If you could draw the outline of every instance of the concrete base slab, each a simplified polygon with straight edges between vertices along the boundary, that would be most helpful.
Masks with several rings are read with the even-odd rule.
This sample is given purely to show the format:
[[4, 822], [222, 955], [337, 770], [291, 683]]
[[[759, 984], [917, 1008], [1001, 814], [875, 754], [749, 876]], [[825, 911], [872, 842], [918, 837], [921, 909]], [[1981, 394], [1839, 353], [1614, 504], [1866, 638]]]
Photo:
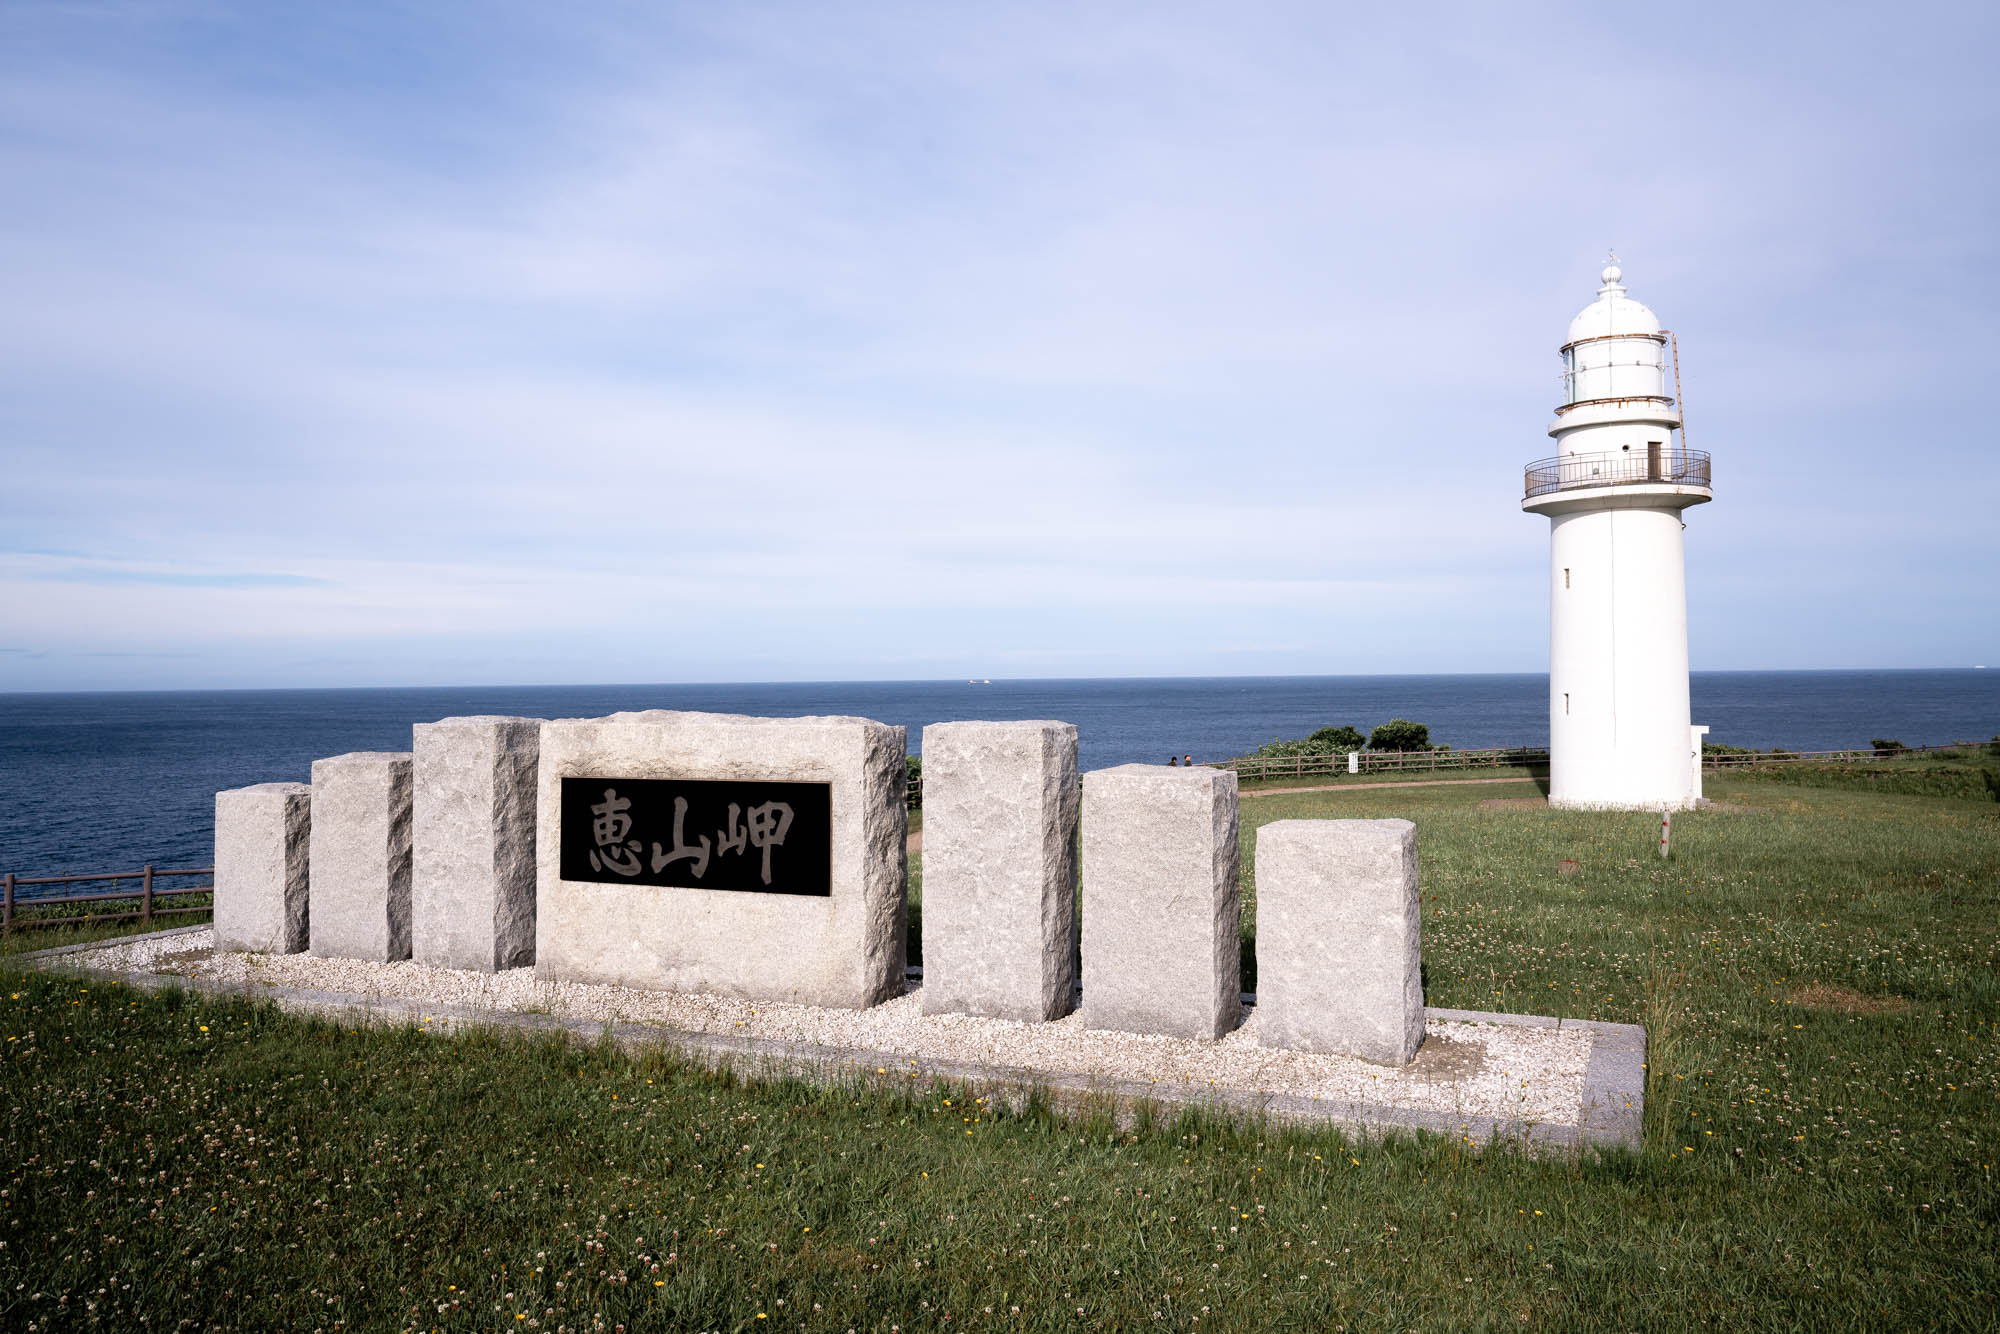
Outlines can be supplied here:
[[[478, 1026], [612, 1038], [633, 1050], [668, 1047], [698, 1061], [750, 1073], [898, 1084], [935, 1077], [959, 1081], [1011, 1100], [1041, 1089], [1063, 1106], [1104, 1108], [1125, 1118], [1144, 1102], [1169, 1109], [1187, 1104], [1288, 1122], [1337, 1124], [1368, 1137], [1416, 1130], [1481, 1143], [1502, 1139], [1542, 1153], [1639, 1146], [1643, 1110], [1645, 1032], [1634, 1025], [1431, 1008], [1425, 1046], [1405, 1073], [1353, 1062], [1365, 1075], [1344, 1069], [1347, 1058], [1276, 1052], [1256, 1045], [1254, 996], [1243, 1028], [1218, 1042], [1087, 1032], [1075, 1015], [1056, 1023], [1028, 1024], [958, 1015], [923, 1016], [919, 990], [864, 1012], [535, 980], [529, 968], [489, 975], [414, 964], [215, 953], [211, 929], [195, 926], [23, 955], [23, 962], [148, 988], [179, 986], [223, 996], [265, 998], [288, 1010], [440, 1031]], [[1519, 1085], [1510, 1064], [1557, 1049], [1549, 1075], [1512, 1107], [1494, 1104], [1490, 1085]], [[1237, 1048], [1257, 1056], [1228, 1077], [1206, 1078], [1203, 1070], [1228, 1071]], [[1158, 1078], [1113, 1073], [1136, 1059]], [[440, 999], [455, 986], [476, 987], [470, 1001]], [[499, 1004], [531, 994], [534, 1011]]]

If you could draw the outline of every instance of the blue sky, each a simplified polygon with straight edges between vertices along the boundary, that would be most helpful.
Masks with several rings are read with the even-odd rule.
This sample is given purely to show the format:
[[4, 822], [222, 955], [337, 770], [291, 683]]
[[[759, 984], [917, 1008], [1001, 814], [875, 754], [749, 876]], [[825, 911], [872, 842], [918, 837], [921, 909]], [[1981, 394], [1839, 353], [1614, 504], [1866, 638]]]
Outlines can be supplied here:
[[0, 689], [1545, 670], [1547, 522], [1518, 511], [1521, 464], [1547, 454], [1561, 338], [1615, 244], [1631, 291], [1680, 333], [1690, 446], [1713, 453], [1717, 500], [1688, 514], [1691, 650], [1696, 668], [1960, 666], [2000, 659], [2000, 466], [1994, 453], [1997, 23], [1991, 6], [1349, 7], [1326, 5], [266, 5], [10, 2], [0, 27]]

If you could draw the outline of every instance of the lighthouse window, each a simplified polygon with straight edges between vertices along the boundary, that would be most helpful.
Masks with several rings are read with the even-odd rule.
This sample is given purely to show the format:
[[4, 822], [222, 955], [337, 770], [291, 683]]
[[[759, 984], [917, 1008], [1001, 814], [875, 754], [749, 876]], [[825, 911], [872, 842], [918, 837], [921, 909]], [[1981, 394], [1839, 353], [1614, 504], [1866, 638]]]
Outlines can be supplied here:
[[1565, 567], [1563, 571], [1564, 584], [1564, 588], [1568, 590], [1571, 586], [1570, 575], [1570, 567]]
[[1569, 692], [1564, 692], [1563, 698], [1564, 700], [1564, 710], [1565, 716], [1569, 716], [1570, 712], [1570, 697]]

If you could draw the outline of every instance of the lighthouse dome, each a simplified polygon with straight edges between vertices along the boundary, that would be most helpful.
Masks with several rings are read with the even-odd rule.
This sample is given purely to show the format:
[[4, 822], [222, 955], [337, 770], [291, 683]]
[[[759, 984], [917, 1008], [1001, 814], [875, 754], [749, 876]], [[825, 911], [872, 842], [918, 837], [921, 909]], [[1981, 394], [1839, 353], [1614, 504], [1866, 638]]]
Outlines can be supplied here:
[[1662, 326], [1656, 315], [1645, 305], [1629, 298], [1621, 283], [1622, 271], [1615, 261], [1606, 266], [1601, 275], [1603, 282], [1596, 299], [1577, 314], [1570, 324], [1567, 342], [1574, 343], [1584, 339], [1618, 335], [1651, 335], [1661, 333]]

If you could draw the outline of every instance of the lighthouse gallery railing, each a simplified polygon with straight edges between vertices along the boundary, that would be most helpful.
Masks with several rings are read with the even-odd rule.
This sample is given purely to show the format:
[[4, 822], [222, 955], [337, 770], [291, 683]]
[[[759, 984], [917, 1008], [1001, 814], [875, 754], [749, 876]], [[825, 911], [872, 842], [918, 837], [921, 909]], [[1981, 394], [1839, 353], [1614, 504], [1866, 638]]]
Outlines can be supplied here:
[[1525, 470], [1525, 498], [1570, 490], [1634, 484], [1652, 484], [1711, 487], [1710, 456], [1705, 452], [1682, 449], [1650, 449], [1643, 451], [1621, 451], [1562, 455], [1529, 463]]

